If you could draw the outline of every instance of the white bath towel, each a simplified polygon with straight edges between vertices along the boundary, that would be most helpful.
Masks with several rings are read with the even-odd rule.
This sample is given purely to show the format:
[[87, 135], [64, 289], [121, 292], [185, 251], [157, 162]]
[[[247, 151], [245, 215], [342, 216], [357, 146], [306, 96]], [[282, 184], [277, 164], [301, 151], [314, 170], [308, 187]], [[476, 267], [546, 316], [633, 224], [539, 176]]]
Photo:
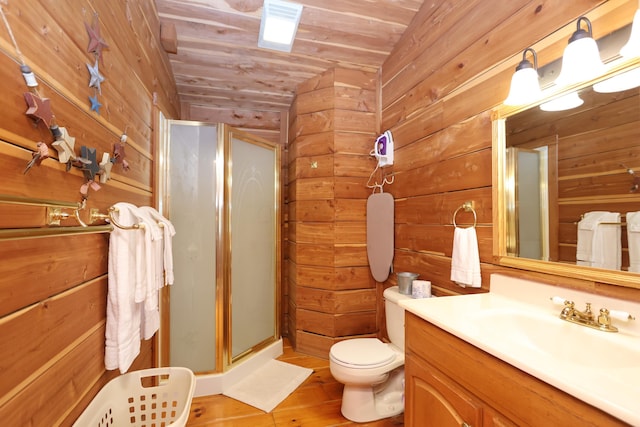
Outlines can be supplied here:
[[163, 245], [162, 249], [163, 259], [163, 271], [165, 284], [172, 285], [174, 281], [172, 245], [172, 239], [176, 232], [172, 223], [155, 209], [151, 207], [146, 206], [140, 208], [149, 213], [150, 216], [155, 219], [158, 223], [163, 225]]
[[[136, 266], [137, 260], [132, 254], [137, 255], [140, 251], [142, 230], [126, 230], [115, 227], [110, 235], [108, 265], [108, 287], [106, 321], [105, 348], [105, 366], [107, 370], [120, 369], [121, 374], [127, 372], [133, 361], [140, 352], [141, 320], [140, 304], [135, 301], [135, 294], [138, 270]], [[120, 224], [128, 226], [138, 222], [131, 205], [126, 203], [117, 203], [114, 207], [118, 210], [113, 214]]]
[[640, 210], [635, 212], [629, 212], [626, 214], [627, 232], [628, 241], [629, 261], [630, 262], [629, 271], [640, 273]]
[[136, 301], [143, 304], [141, 327], [141, 335], [143, 339], [150, 339], [159, 328], [160, 324], [159, 303], [158, 291], [162, 285], [162, 247], [163, 233], [155, 219], [149, 214], [147, 210], [140, 208], [135, 208], [135, 214], [140, 224], [144, 224], [143, 258], [138, 262], [139, 276], [139, 281], [136, 287]]
[[481, 276], [479, 252], [476, 232], [475, 227], [464, 228], [456, 227], [454, 233], [454, 237], [452, 255], [451, 274], [450, 279], [463, 287], [481, 287]]
[[595, 211], [591, 212], [587, 212], [578, 224], [577, 247], [576, 254], [577, 264], [594, 267], [620, 270], [621, 266], [621, 235], [620, 214], [614, 212]]

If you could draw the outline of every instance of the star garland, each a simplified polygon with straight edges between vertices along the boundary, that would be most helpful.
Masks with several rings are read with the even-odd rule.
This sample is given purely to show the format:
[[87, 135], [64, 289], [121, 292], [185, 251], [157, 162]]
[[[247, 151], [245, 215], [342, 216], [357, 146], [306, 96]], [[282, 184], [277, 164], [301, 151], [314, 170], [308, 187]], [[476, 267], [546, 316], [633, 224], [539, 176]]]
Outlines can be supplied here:
[[88, 70], [90, 75], [89, 87], [93, 87], [95, 92], [93, 97], [88, 97], [91, 104], [91, 111], [95, 111], [99, 116], [101, 104], [98, 99], [98, 94], [101, 94], [101, 84], [105, 79], [99, 72], [99, 63], [103, 61], [102, 50], [109, 47], [100, 34], [98, 15], [96, 12], [91, 26], [85, 22], [84, 25], [89, 37], [89, 42], [87, 52], [94, 54], [95, 60], [94, 65], [86, 64]]
[[[99, 164], [96, 149], [82, 145], [79, 157], [75, 151], [75, 138], [70, 136], [66, 128], [58, 126], [49, 98], [45, 98], [40, 95], [38, 89], [38, 82], [35, 75], [25, 61], [22, 53], [19, 48], [1, 4], [0, 5], [0, 14], [13, 44], [20, 63], [20, 69], [28, 89], [24, 94], [24, 98], [27, 105], [26, 115], [33, 120], [35, 127], [43, 123], [50, 131], [54, 139], [52, 146], [58, 153], [58, 161], [65, 164], [68, 172], [73, 166], [83, 171], [85, 182], [80, 189], [83, 206], [88, 196], [89, 187], [95, 191], [100, 190], [100, 185], [94, 180], [97, 174], [101, 183], [106, 183], [110, 178], [112, 166], [116, 163], [122, 163], [124, 171], [128, 170], [128, 165], [124, 159], [124, 143], [126, 139], [126, 133], [121, 134], [120, 143], [114, 144], [114, 154], [112, 158], [109, 153], [104, 153]], [[94, 53], [95, 59], [94, 65], [86, 64], [90, 75], [89, 87], [94, 87], [95, 96], [89, 98], [91, 105], [91, 110], [99, 114], [99, 109], [102, 105], [97, 98], [101, 92], [101, 84], [106, 79], [99, 73], [98, 66], [102, 59], [102, 49], [109, 47], [101, 37], [96, 14], [94, 18], [93, 26], [85, 25], [90, 38], [88, 51]], [[38, 141], [34, 152], [24, 171], [24, 175], [35, 165], [39, 166], [49, 155], [49, 146], [44, 142]]]

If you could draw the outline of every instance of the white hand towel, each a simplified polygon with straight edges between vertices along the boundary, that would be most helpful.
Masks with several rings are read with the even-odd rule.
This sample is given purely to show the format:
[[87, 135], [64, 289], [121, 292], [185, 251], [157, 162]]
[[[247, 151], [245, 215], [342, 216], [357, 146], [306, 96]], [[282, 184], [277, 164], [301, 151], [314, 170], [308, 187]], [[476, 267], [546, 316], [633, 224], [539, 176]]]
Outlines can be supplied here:
[[[105, 366], [107, 370], [120, 369], [121, 374], [127, 372], [133, 361], [140, 352], [140, 330], [141, 314], [140, 305], [135, 300], [135, 289], [137, 278], [136, 260], [134, 256], [138, 251], [140, 233], [136, 230], [126, 230], [115, 227], [110, 235], [108, 265], [108, 287], [106, 321], [105, 348]], [[121, 225], [133, 225], [138, 221], [131, 209], [131, 205], [118, 202], [115, 206], [118, 211], [114, 214]]]
[[587, 212], [583, 217], [578, 224], [577, 241], [576, 258], [578, 265], [584, 265], [591, 266], [593, 258], [592, 253], [593, 241], [595, 230], [599, 223], [603, 215], [607, 213], [602, 211], [594, 211], [592, 212]]
[[594, 211], [586, 213], [578, 225], [578, 237], [576, 257], [578, 265], [583, 265], [601, 268], [614, 269], [620, 270], [621, 266], [621, 237], [620, 214], [613, 212]]
[[622, 251], [621, 242], [621, 213], [609, 212], [602, 217], [602, 221], [596, 229], [594, 235], [592, 251], [593, 258], [591, 266], [601, 268], [619, 270], [621, 269], [621, 255]]
[[450, 279], [463, 287], [481, 287], [481, 276], [479, 252], [475, 227], [464, 228], [456, 227], [454, 233], [451, 274]]
[[629, 271], [640, 273], [640, 211], [635, 212], [629, 212], [626, 214], [627, 232], [628, 241], [629, 261], [630, 262]]

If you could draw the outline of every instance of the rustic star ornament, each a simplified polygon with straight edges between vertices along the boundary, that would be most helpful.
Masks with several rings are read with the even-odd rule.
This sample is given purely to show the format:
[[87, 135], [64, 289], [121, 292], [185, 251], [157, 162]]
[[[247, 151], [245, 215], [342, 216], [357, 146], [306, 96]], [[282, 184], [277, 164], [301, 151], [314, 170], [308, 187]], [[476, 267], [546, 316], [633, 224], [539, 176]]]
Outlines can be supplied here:
[[89, 97], [89, 99], [91, 103], [91, 110], [97, 112], [95, 113], [100, 114], [99, 108], [103, 105], [98, 101], [97, 96], [94, 97]]
[[28, 110], [24, 113], [31, 118], [36, 122], [41, 121], [45, 123], [48, 128], [53, 117], [53, 114], [51, 110], [50, 101], [48, 98], [41, 98], [37, 95], [31, 92], [27, 92], [23, 95], [28, 106]]
[[100, 174], [100, 183], [106, 183], [110, 179], [110, 175], [113, 164], [109, 154], [105, 152], [99, 165], [100, 167], [99, 176]]
[[67, 163], [71, 160], [76, 158], [74, 150], [75, 141], [75, 137], [71, 137], [65, 127], [59, 127], [60, 135], [51, 145], [57, 150], [60, 163]]
[[84, 165], [82, 170], [87, 181], [92, 181], [97, 173], [100, 171], [100, 167], [97, 161], [97, 153], [95, 148], [90, 148], [85, 146], [81, 146], [81, 156], [89, 161], [89, 163]]
[[[121, 138], [121, 142], [114, 144], [114, 163], [122, 163], [123, 169], [128, 172], [129, 168], [129, 165], [126, 159], [125, 146]], [[127, 138], [122, 138], [125, 140]], [[127, 135], [122, 135], [125, 136]]]
[[93, 87], [97, 88], [99, 94], [101, 91], [101, 84], [105, 79], [99, 72], [98, 60], [96, 60], [93, 68], [90, 64], [86, 64], [88, 70], [90, 74], [90, 78], [89, 87]]
[[102, 60], [102, 50], [109, 47], [101, 36], [99, 26], [99, 22], [96, 15], [92, 26], [89, 26], [85, 21], [85, 27], [90, 38], [88, 47], [87, 51], [95, 54], [99, 60]]
[[23, 174], [25, 174], [35, 165], [40, 165], [43, 160], [49, 157], [49, 151], [48, 147], [45, 143], [41, 142], [37, 142], [36, 147], [37, 145], [37, 150], [32, 153], [32, 158], [24, 170]]

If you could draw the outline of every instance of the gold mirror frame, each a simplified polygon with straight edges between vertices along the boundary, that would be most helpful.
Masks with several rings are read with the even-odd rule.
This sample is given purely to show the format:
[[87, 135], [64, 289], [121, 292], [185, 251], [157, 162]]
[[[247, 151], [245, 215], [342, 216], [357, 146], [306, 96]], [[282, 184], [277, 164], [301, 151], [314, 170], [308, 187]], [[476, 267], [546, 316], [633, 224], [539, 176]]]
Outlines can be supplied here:
[[493, 212], [493, 246], [494, 262], [502, 266], [543, 273], [632, 288], [640, 289], [640, 274], [623, 271], [619, 271], [583, 266], [507, 256], [507, 230], [506, 199], [505, 195], [506, 187], [506, 131], [505, 122], [508, 117], [570, 92], [579, 90], [591, 86], [595, 83], [640, 66], [640, 58], [635, 58], [611, 67], [604, 75], [592, 80], [560, 89], [550, 90], [545, 98], [534, 104], [512, 107], [502, 105], [492, 112], [492, 124]]

